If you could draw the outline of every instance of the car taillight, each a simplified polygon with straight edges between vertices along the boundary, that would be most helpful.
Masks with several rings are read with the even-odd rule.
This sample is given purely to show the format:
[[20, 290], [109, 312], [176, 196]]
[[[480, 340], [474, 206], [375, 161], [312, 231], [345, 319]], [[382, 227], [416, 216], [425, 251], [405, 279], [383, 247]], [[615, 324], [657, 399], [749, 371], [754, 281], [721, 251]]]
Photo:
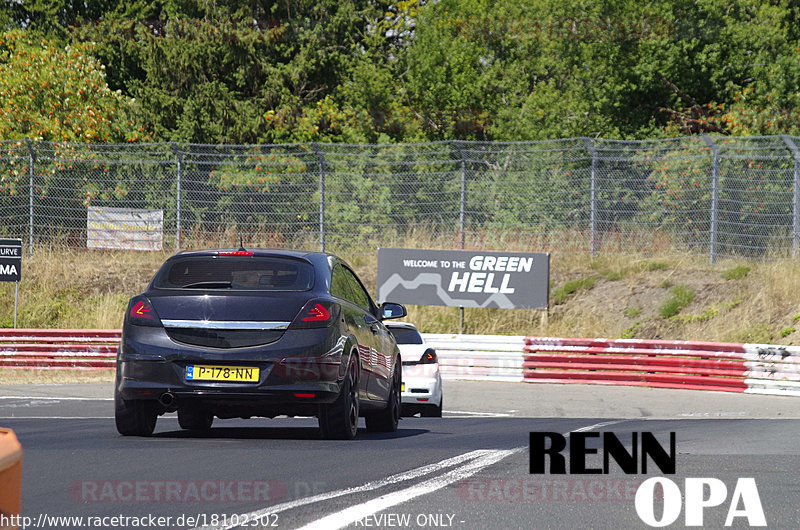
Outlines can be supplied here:
[[219, 251], [218, 256], [240, 256], [251, 257], [254, 255], [253, 252], [247, 251], [226, 251], [224, 252], [220, 252]]
[[151, 303], [145, 296], [138, 296], [130, 300], [127, 317], [132, 324], [148, 326], [161, 326], [161, 321]]
[[321, 304], [317, 303], [308, 311], [306, 315], [301, 317], [301, 321], [305, 322], [328, 321], [330, 317], [330, 312]]
[[419, 360], [419, 364], [432, 364], [438, 362], [438, 359], [435, 350], [431, 348], [427, 348]]
[[314, 299], [307, 302], [303, 308], [296, 316], [288, 329], [298, 329], [321, 328], [327, 327], [338, 319], [339, 313], [339, 305], [331, 301]]
[[151, 306], [147, 305], [142, 301], [140, 299], [131, 309], [130, 315], [134, 318], [153, 319], [153, 316], [150, 314], [152, 310]]

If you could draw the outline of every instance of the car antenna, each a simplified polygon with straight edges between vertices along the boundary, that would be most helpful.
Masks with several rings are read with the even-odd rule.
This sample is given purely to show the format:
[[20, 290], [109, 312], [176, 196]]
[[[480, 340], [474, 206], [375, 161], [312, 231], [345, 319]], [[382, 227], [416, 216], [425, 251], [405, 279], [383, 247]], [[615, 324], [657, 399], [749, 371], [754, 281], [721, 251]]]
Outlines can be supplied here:
[[243, 244], [243, 236], [240, 235], [240, 249], [239, 247], [238, 251], [246, 251]]

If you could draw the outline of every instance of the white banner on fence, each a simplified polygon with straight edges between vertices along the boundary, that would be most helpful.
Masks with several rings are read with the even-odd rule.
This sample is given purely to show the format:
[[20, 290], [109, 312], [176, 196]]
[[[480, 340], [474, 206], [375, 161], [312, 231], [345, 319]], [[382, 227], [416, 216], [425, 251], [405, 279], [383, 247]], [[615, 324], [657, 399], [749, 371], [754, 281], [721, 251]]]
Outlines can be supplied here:
[[161, 251], [163, 244], [163, 210], [154, 210], [102, 207], [89, 207], [87, 215], [87, 248], [94, 248], [144, 250]]

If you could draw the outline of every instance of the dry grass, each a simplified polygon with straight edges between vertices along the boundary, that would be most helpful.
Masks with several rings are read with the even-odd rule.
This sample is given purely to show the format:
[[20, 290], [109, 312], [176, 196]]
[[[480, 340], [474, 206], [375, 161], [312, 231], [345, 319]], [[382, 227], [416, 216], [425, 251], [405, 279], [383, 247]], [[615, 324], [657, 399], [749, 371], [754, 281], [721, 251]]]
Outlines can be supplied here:
[[[23, 259], [23, 274], [19, 289], [18, 328], [118, 328], [121, 324], [122, 313], [129, 297], [145, 288], [155, 270], [170, 253], [157, 253], [122, 251], [55, 251], [43, 248], [37, 250], [32, 258]], [[11, 327], [13, 323], [14, 284], [1, 284], [0, 289], [0, 305], [10, 310], [0, 315], [0, 327]]]
[[62, 384], [83, 383], [106, 382], [113, 382], [114, 378], [114, 370], [58, 370], [50, 369], [46, 370], [28, 369], [0, 369], [0, 379], [3, 385], [26, 384]]

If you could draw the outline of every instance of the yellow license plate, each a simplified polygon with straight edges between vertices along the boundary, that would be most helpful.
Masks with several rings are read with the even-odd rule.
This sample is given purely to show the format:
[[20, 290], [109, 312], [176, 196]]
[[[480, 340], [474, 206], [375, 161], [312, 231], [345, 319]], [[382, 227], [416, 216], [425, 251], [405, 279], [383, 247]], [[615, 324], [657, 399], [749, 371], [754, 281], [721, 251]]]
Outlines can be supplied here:
[[186, 380], [193, 380], [224, 381], [252, 382], [259, 382], [259, 367], [253, 367], [218, 366], [202, 365], [188, 365], [186, 368]]

